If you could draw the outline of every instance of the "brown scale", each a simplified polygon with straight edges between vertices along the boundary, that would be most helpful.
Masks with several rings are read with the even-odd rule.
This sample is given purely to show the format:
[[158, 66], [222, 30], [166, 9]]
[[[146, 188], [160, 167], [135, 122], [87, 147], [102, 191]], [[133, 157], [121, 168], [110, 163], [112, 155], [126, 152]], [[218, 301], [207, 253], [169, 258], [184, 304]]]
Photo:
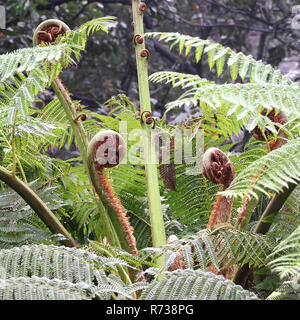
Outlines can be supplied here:
[[235, 174], [234, 173], [234, 169], [232, 164], [223, 152], [215, 148], [215, 150], [210, 154], [209, 163], [208, 165], [203, 165], [203, 175], [209, 180], [216, 184], [220, 184], [224, 186], [224, 190], [229, 186], [234, 178]]
[[41, 43], [48, 42], [52, 44], [56, 41], [55, 40], [59, 34], [64, 34], [65, 32], [62, 27], [62, 25], [58, 25], [52, 24], [50, 25], [48, 25], [43, 28], [38, 33], [38, 39], [39, 39]]
[[[226, 155], [220, 150], [216, 148], [211, 149], [206, 151], [203, 158], [203, 174], [207, 179], [216, 184], [222, 184], [220, 192], [229, 187], [235, 176], [235, 173], [233, 165]], [[226, 197], [219, 195], [216, 199], [214, 205], [213, 211], [211, 213], [207, 227], [209, 229], [214, 230], [222, 226], [226, 227], [231, 226], [231, 222], [232, 210], [234, 199], [233, 197]], [[221, 266], [221, 270], [218, 270], [210, 263], [208, 267], [209, 271], [216, 274], [220, 274], [224, 275], [226, 279], [231, 279], [232, 276], [236, 268], [234, 265], [230, 265], [222, 269], [226, 264], [226, 260], [227, 262], [229, 258], [227, 256]]]

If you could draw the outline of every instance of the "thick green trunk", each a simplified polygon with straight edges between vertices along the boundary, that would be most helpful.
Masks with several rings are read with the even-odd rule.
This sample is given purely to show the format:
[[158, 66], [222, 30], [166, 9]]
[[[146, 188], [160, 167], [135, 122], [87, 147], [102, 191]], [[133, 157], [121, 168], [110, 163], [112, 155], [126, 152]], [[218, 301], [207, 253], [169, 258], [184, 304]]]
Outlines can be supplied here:
[[[150, 213], [151, 229], [153, 246], [158, 247], [164, 245], [166, 242], [166, 238], [161, 204], [157, 169], [157, 165], [153, 160], [155, 157], [155, 146], [152, 140], [152, 124], [148, 125], [143, 122], [143, 128], [145, 131], [144, 147], [145, 157], [146, 183], [147, 185], [148, 201]], [[145, 13], [145, 4], [139, 0], [132, 0], [132, 8], [134, 31], [134, 41], [136, 53], [137, 72], [139, 87], [140, 111], [142, 115], [147, 112], [151, 112], [150, 95], [148, 77], [148, 62], [150, 57], [148, 52], [145, 47], [143, 21], [143, 17]], [[158, 259], [157, 263], [161, 266], [163, 265], [163, 257]]]

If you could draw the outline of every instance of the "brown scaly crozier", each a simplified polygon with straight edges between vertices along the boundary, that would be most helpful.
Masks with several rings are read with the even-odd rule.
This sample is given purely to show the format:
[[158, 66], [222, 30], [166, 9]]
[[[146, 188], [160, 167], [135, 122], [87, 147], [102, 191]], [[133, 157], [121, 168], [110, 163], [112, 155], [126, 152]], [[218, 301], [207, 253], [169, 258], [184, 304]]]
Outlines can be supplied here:
[[97, 177], [97, 182], [106, 201], [115, 213], [124, 233], [125, 237], [130, 249], [131, 253], [138, 256], [138, 252], [136, 246], [136, 240], [133, 234], [134, 230], [128, 221], [127, 212], [120, 200], [116, 195], [105, 173], [105, 168], [111, 168], [120, 164], [126, 153], [126, 144], [122, 136], [117, 132], [110, 130], [103, 130], [94, 136], [89, 145], [92, 149], [93, 163]]
[[[229, 187], [235, 176], [234, 168], [233, 165], [227, 156], [220, 150], [216, 148], [210, 148], [204, 153], [203, 160], [203, 167], [202, 172], [205, 177], [213, 183], [222, 185], [221, 190], [222, 191]], [[231, 197], [226, 197], [219, 195], [215, 201], [214, 208], [211, 214], [207, 228], [211, 229], [218, 225], [222, 223], [230, 223], [231, 219], [233, 200], [235, 200]]]

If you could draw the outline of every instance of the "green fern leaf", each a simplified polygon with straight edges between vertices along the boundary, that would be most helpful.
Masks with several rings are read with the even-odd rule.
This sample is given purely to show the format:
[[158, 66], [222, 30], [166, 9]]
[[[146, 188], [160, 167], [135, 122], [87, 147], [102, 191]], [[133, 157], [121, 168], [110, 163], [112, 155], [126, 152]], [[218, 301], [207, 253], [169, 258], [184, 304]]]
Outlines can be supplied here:
[[[225, 196], [242, 197], [247, 194], [254, 196], [256, 196], [256, 192], [260, 191], [269, 196], [271, 192], [278, 192], [282, 191], [282, 188], [287, 186], [287, 182], [298, 183], [300, 178], [299, 157], [299, 149], [300, 139], [290, 140], [282, 147], [260, 158], [253, 162], [244, 170], [238, 174], [228, 189], [220, 193]], [[258, 174], [256, 173], [260, 172], [258, 179], [254, 181], [253, 178]]]
[[197, 271], [189, 270], [178, 270], [173, 272], [165, 272], [161, 277], [159, 282], [154, 280], [146, 290], [142, 294], [141, 299], [148, 300], [187, 300], [229, 300], [227, 299], [236, 300], [257, 300], [258, 298], [255, 294], [243, 289], [241, 286], [235, 285], [232, 281], [226, 280], [221, 276], [217, 276], [211, 273], [198, 270]]

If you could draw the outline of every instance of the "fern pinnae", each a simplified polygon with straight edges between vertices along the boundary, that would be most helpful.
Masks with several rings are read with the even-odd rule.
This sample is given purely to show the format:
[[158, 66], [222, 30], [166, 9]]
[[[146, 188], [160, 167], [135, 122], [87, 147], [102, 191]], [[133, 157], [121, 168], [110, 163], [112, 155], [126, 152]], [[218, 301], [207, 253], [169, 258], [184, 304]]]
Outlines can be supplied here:
[[[169, 299], [211, 299], [215, 299], [219, 300], [224, 298], [224, 292], [233, 296], [238, 300], [249, 299], [259, 299], [252, 293], [245, 290], [241, 287], [236, 285], [231, 281], [225, 280], [223, 276], [217, 276], [208, 272], [204, 272], [199, 270], [195, 271], [187, 269], [188, 270], [179, 270], [172, 272], [165, 272], [160, 282], [153, 281], [143, 293], [141, 299], [160, 299], [164, 300]], [[171, 291], [164, 288], [168, 287], [173, 286]], [[224, 287], [229, 289], [227, 291]], [[222, 285], [219, 284], [220, 281]]]
[[271, 260], [268, 265], [276, 272], [278, 272], [281, 278], [288, 277], [295, 277], [299, 274], [300, 266], [300, 262], [299, 264], [300, 258], [299, 250], [300, 236], [300, 227], [298, 226], [289, 236], [284, 239], [275, 247], [273, 252], [271, 253], [269, 257]]
[[[200, 300], [211, 300], [211, 296], [215, 289], [216, 287], [218, 290], [218, 277], [214, 278], [212, 277], [209, 277], [205, 278], [202, 284], [201, 292], [198, 298]], [[216, 292], [216, 295], [218, 295], [218, 292]]]
[[[223, 195], [230, 196], [241, 197], [252, 190], [255, 192], [257, 187], [264, 188], [265, 185], [272, 191], [278, 192], [282, 191], [282, 188], [287, 185], [285, 181], [296, 183], [300, 177], [299, 164], [297, 160], [299, 152], [299, 145], [300, 139], [298, 138], [293, 140], [289, 140], [285, 145], [280, 148], [275, 150], [250, 164], [247, 169], [239, 173], [229, 188], [222, 192]], [[251, 183], [252, 177], [256, 175], [259, 170], [263, 171], [255, 184]], [[275, 165], [268, 166], [268, 170], [264, 166], [265, 163], [272, 163]], [[286, 156], [288, 153], [289, 157]]]
[[53, 254], [53, 273], [54, 278], [62, 279], [63, 278], [63, 274], [62, 261], [61, 256], [58, 251], [54, 251]]
[[192, 277], [186, 277], [181, 284], [177, 293], [177, 296], [178, 300], [185, 300], [189, 298], [190, 294], [190, 288], [194, 280]]
[[177, 249], [175, 252], [173, 250], [169, 250], [165, 252], [164, 257], [165, 261], [164, 262], [164, 269], [167, 270], [171, 267], [174, 262], [176, 258], [178, 255]]
[[230, 266], [234, 260], [236, 256], [232, 255], [232, 251], [230, 247], [230, 245], [224, 244], [224, 240], [221, 238], [222, 239], [219, 244], [215, 245], [218, 250], [216, 253], [218, 257], [219, 264], [221, 267], [221, 269], [226, 270], [226, 268]]
[[197, 299], [199, 295], [199, 290], [200, 292], [203, 282], [203, 278], [201, 277], [197, 277], [193, 283], [191, 285], [189, 289], [189, 295], [191, 300], [195, 300]]
[[[232, 240], [228, 234], [228, 233], [221, 230], [219, 232], [221, 240], [222, 246], [223, 248], [219, 251], [223, 251], [223, 254], [219, 256], [219, 261], [223, 264], [225, 260], [225, 264], [223, 268], [225, 268], [229, 266], [232, 262], [232, 260], [235, 261], [237, 261], [238, 255], [237, 257], [236, 251], [234, 248], [234, 247], [239, 244], [236, 244], [237, 241], [232, 241]], [[229, 260], [228, 258], [228, 254], [230, 258]], [[227, 263], [226, 261], [227, 258]]]
[[198, 240], [193, 240], [192, 242], [191, 240], [191, 245], [192, 245], [194, 249], [195, 257], [197, 261], [199, 264], [199, 268], [203, 270], [206, 270], [207, 265], [207, 261], [206, 256], [203, 250], [202, 245]]
[[[49, 47], [49, 46], [35, 48], [31, 48], [19, 49], [8, 54], [0, 55], [0, 82], [6, 81], [9, 77], [14, 75], [16, 73], [29, 72], [42, 66], [46, 58], [50, 63], [54, 63], [60, 62], [62, 57], [61, 52], [65, 52], [68, 47], [66, 44], [60, 44], [58, 45]], [[67, 57], [64, 58], [67, 59]]]
[[40, 278], [36, 277], [28, 278], [21, 277], [19, 278], [12, 278], [5, 280], [0, 280], [0, 294], [1, 300], [62, 300], [85, 300], [90, 299], [91, 292], [89, 288], [85, 286], [77, 284], [73, 284], [66, 281], [62, 281], [57, 279], [51, 280], [44, 278]]
[[206, 233], [203, 233], [201, 237], [201, 239], [205, 245], [210, 261], [214, 267], [215, 267], [217, 271], [220, 271], [218, 264], [218, 262], [217, 258], [214, 253], [215, 251], [215, 247], [210, 237], [208, 237]]
[[[174, 283], [174, 285], [172, 285], [172, 289], [170, 290], [169, 295], [171, 297], [175, 297], [173, 298], [177, 299], [177, 295], [179, 291], [180, 287], [181, 288], [184, 281], [184, 279], [176, 279], [176, 277], [174, 273], [174, 278], [172, 277], [173, 275], [173, 273], [169, 273], [171, 274], [167, 274], [166, 281], [165, 285], [168, 286], [174, 281], [171, 280], [175, 280]], [[163, 299], [166, 299], [166, 296], [162, 297], [159, 298]], [[174, 271], [175, 274], [178, 271]]]
[[[253, 261], [259, 261], [263, 264], [262, 265], [265, 263], [261, 259], [256, 252], [255, 248], [252, 246], [251, 241], [253, 241], [253, 238], [251, 238], [249, 242], [248, 238], [243, 234], [235, 233], [233, 232], [231, 235], [234, 239], [235, 237], [238, 243], [237, 252], [243, 253], [241, 254], [239, 254], [239, 259], [243, 260], [244, 258], [249, 259], [250, 257], [250, 262], [252, 257]], [[238, 241], [237, 237], [238, 237], [240, 236], [242, 237], [242, 241]], [[239, 247], [242, 247], [243, 250], [240, 250]], [[246, 242], [246, 244], [243, 243]], [[250, 247], [250, 251], [249, 249]]]
[[[164, 41], [170, 45], [170, 49], [177, 45], [179, 42], [179, 52], [180, 54], [184, 47], [195, 48], [195, 56], [196, 62], [200, 61], [203, 52], [208, 55], [208, 63], [210, 71], [217, 61], [220, 65], [218, 71], [217, 70], [219, 76], [223, 70], [222, 65], [226, 59], [227, 56], [229, 56], [227, 63], [229, 67], [235, 65], [235, 72], [230, 73], [233, 75], [232, 80], [236, 80], [236, 76], [237, 68], [240, 76], [243, 81], [248, 73], [250, 77], [250, 81], [261, 83], [264, 79], [268, 79], [277, 84], [294, 84], [288, 77], [281, 74], [279, 70], [275, 70], [269, 65], [265, 65], [260, 61], [256, 61], [251, 55], [247, 56], [242, 53], [236, 53], [231, 49], [220, 44], [207, 40], [203, 40], [198, 37], [193, 37], [177, 33], [150, 32], [152, 33], [146, 33], [145, 36], [151, 38], [158, 38], [159, 41]], [[256, 68], [256, 72], [252, 74], [253, 68]], [[188, 53], [191, 54], [192, 50], [189, 50]]]
[[194, 263], [193, 261], [193, 257], [192, 250], [190, 245], [186, 245], [182, 246], [182, 252], [183, 258], [186, 264], [186, 268], [193, 268]]

